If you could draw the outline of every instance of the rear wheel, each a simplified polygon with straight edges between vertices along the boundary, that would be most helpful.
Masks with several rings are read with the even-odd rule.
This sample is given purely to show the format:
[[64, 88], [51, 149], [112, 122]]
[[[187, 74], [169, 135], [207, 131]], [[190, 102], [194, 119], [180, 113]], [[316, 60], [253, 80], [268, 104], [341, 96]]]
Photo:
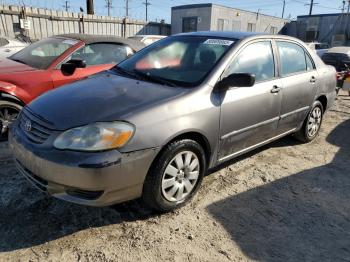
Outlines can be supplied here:
[[195, 141], [187, 139], [183, 139], [171, 143], [163, 150], [160, 157], [152, 166], [145, 180], [143, 191], [143, 201], [150, 207], [158, 211], [165, 212], [170, 211], [183, 205], [190, 200], [197, 191], [200, 185], [206, 170], [206, 166], [205, 153], [202, 147]]
[[0, 102], [0, 141], [3, 141], [7, 140], [8, 136], [8, 131], [9, 127], [18, 116], [18, 115], [22, 108], [23, 107], [13, 102], [3, 100], [1, 101]]
[[323, 117], [323, 107], [320, 101], [315, 101], [307, 117], [304, 122], [302, 127], [295, 135], [296, 138], [301, 141], [305, 143], [310, 142], [315, 139], [319, 132], [322, 123]]

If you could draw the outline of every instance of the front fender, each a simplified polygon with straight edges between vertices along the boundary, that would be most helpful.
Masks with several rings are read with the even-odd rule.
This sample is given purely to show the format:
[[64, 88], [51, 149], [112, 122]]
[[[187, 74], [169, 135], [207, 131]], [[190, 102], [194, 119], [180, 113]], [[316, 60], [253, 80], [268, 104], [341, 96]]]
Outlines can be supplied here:
[[25, 91], [17, 86], [13, 84], [8, 82], [0, 81], [0, 97], [2, 98], [6, 98], [18, 101], [19, 102], [23, 105], [27, 104], [29, 101], [29, 94]]

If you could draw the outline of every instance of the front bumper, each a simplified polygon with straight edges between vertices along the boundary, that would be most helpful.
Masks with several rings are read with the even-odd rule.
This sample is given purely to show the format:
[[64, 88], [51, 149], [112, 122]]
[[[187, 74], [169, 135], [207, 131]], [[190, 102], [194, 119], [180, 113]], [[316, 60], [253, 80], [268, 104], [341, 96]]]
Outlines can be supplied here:
[[157, 153], [157, 149], [150, 149], [127, 153], [121, 153], [116, 150], [95, 153], [85, 152], [61, 151], [53, 148], [41, 147], [32, 143], [22, 136], [20, 131], [14, 127], [9, 135], [9, 143], [15, 158], [16, 165], [20, 173], [23, 175], [38, 188], [57, 198], [83, 205], [96, 206], [105, 206], [126, 201], [140, 197], [142, 193], [143, 183], [151, 164]]

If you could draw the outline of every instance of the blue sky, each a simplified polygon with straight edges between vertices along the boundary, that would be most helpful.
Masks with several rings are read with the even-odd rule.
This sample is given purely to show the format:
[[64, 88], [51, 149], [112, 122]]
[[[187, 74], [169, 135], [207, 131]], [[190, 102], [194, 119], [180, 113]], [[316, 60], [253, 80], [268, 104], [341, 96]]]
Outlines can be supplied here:
[[[283, 3], [283, 0], [216, 0], [211, 3], [249, 10], [255, 12], [260, 11], [258, 12], [276, 16], [281, 16]], [[202, 3], [208, 3], [211, 1], [199, 0], [193, 0], [189, 1], [183, 0], [148, 0], [151, 4], [149, 7], [149, 20], [154, 21], [164, 19], [168, 22], [170, 22], [171, 12], [171, 6]], [[310, 3], [310, 0], [286, 0], [285, 17], [295, 18], [299, 15], [307, 15], [310, 7], [304, 5]], [[0, 0], [0, 3], [9, 3], [16, 4], [24, 2], [27, 5], [38, 7], [59, 9], [63, 10], [64, 0]], [[332, 13], [341, 12], [342, 0], [315, 0], [315, 2], [319, 3], [314, 6], [313, 14], [324, 13]], [[146, 0], [129, 0], [130, 3], [129, 16], [135, 19], [145, 19], [145, 7], [142, 3]], [[125, 15], [125, 0], [112, 0], [113, 6], [111, 10], [111, 15], [121, 17]], [[106, 1], [104, 0], [94, 0], [96, 14], [101, 15], [107, 15]], [[70, 0], [69, 5], [71, 6], [70, 11], [78, 12], [81, 5], [85, 11], [85, 0]]]

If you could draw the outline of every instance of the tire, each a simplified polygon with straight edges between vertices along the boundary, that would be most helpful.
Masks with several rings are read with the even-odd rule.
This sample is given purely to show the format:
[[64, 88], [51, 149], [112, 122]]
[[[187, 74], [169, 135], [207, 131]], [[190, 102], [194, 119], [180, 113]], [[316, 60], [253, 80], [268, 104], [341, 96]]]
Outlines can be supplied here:
[[321, 127], [322, 123], [324, 110], [322, 105], [320, 101], [315, 101], [301, 128], [297, 133], [294, 134], [295, 138], [304, 143], [307, 143], [313, 141], [317, 136]]
[[4, 100], [0, 100], [0, 141], [6, 141], [8, 138], [8, 128], [17, 117], [22, 108], [22, 106], [16, 103], [10, 101]]
[[[194, 141], [189, 139], [181, 139], [173, 142], [167, 145], [161, 152], [159, 158], [155, 160], [150, 169], [144, 183], [142, 199], [147, 206], [159, 212], [168, 212], [186, 204], [193, 196], [197, 192], [207, 168], [205, 153], [201, 145]], [[198, 166], [195, 165], [198, 161]], [[180, 158], [182, 160], [182, 167]], [[181, 192], [183, 193], [181, 198]]]

